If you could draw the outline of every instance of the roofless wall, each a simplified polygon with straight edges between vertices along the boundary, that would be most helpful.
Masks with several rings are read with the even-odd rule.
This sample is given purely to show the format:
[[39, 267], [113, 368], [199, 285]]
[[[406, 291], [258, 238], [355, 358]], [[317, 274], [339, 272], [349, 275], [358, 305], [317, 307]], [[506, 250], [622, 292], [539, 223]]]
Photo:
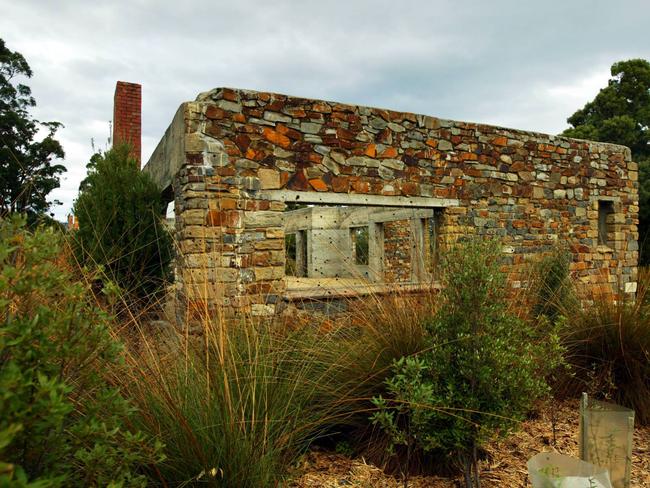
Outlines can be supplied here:
[[[275, 313], [296, 296], [305, 296], [316, 289], [293, 290], [286, 276], [285, 219], [288, 203], [379, 207], [422, 210], [403, 220], [398, 248], [407, 248], [400, 259], [414, 269], [425, 269], [427, 249], [443, 252], [445, 247], [466, 235], [495, 236], [503, 242], [504, 261], [513, 287], [523, 286], [517, 269], [531, 256], [551, 250], [557, 242], [566, 243], [573, 255], [571, 272], [578, 285], [593, 294], [635, 293], [636, 289], [638, 250], [638, 169], [625, 147], [379, 109], [253, 91], [218, 88], [181, 105], [173, 121], [144, 169], [174, 198], [178, 246], [177, 283], [183, 306], [206, 311], [220, 305], [230, 312]], [[375, 251], [368, 264], [373, 287], [391, 281], [381, 268], [391, 240], [383, 232], [394, 233], [396, 218], [369, 224], [370, 245]], [[400, 281], [413, 285], [413, 272]], [[324, 290], [325, 294], [336, 294], [336, 284]]]

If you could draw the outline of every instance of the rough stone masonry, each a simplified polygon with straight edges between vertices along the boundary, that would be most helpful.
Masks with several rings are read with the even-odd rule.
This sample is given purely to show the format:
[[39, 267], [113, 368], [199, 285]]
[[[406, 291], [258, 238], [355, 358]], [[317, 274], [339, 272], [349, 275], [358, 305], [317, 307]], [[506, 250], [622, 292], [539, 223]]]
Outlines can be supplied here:
[[245, 90], [220, 88], [199, 95], [195, 101], [183, 103], [144, 169], [174, 201], [176, 238], [178, 243], [177, 286], [184, 310], [212, 310], [217, 306], [231, 313], [271, 314], [290, 299], [286, 284], [283, 216], [287, 202], [435, 209], [440, 218], [437, 236], [441, 252], [460, 237], [468, 235], [497, 236], [503, 243], [504, 263], [513, 287], [521, 286], [520, 267], [533, 256], [551, 250], [556, 243], [565, 243], [572, 253], [571, 274], [582, 289], [593, 294], [633, 294], [636, 290], [638, 250], [638, 168], [626, 147], [380, 109]]

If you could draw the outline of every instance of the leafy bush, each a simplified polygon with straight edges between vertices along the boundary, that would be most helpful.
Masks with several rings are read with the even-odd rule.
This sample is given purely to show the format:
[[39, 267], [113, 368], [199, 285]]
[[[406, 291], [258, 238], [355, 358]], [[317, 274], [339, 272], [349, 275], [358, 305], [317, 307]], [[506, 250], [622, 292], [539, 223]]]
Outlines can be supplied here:
[[116, 146], [103, 154], [96, 154], [89, 165], [89, 174], [80, 187], [80, 192], [73, 208], [80, 227], [76, 233], [79, 259], [83, 265], [102, 265], [108, 277], [128, 292], [144, 297], [159, 289], [167, 276], [172, 254], [171, 239], [161, 220], [164, 210], [160, 190], [147, 175], [139, 170], [137, 162], [129, 156], [129, 146]]
[[560, 362], [560, 350], [557, 337], [549, 334], [539, 341], [538, 332], [508, 310], [505, 276], [499, 269], [500, 246], [494, 241], [470, 241], [449, 251], [442, 262], [443, 287], [439, 312], [427, 324], [430, 349], [415, 356], [402, 358], [394, 363], [392, 376], [386, 380], [386, 395], [375, 397], [374, 402], [378, 409], [371, 419], [391, 437], [393, 444], [458, 459], [464, 465], [467, 486], [472, 486], [471, 477], [478, 478], [476, 462], [477, 448], [493, 436], [506, 433], [529, 411], [534, 401], [549, 391], [544, 375]]
[[109, 336], [109, 318], [91, 303], [86, 288], [74, 280], [62, 266], [61, 236], [51, 229], [41, 229], [32, 234], [24, 230], [24, 222], [17, 218], [11, 221], [0, 221], [0, 486], [146, 486], [146, 479], [137, 471], [140, 466], [157, 461], [159, 447], [142, 434], [125, 426], [133, 413], [133, 408], [107, 380], [102, 372], [108, 367], [118, 367], [119, 345]]

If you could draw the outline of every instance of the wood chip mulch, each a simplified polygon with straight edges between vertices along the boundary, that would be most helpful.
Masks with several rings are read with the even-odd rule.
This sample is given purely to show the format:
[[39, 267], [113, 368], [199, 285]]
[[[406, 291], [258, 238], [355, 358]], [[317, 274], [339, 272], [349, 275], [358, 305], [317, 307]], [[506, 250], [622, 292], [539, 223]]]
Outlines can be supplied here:
[[[520, 430], [486, 447], [487, 457], [481, 464], [481, 480], [483, 488], [506, 488], [529, 487], [526, 464], [527, 460], [539, 452], [557, 452], [578, 458], [579, 401], [568, 401], [546, 407], [536, 419], [523, 422]], [[289, 487], [294, 488], [400, 488], [404, 486], [402, 481], [386, 474], [379, 468], [368, 463], [363, 459], [352, 459], [332, 452], [312, 451], [304, 459]], [[631, 488], [650, 488], [650, 426], [641, 427], [635, 427]], [[409, 488], [456, 488], [464, 486], [461, 478], [447, 478], [428, 476], [417, 476], [409, 478]], [[552, 428], [552, 415], [555, 411], [555, 437]]]

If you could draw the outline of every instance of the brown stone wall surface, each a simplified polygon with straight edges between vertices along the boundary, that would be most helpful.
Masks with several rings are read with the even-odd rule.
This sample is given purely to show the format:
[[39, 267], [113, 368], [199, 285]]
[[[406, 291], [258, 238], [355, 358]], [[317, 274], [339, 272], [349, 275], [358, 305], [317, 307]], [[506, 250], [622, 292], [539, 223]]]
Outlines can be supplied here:
[[413, 244], [411, 233], [411, 224], [409, 220], [399, 220], [383, 223], [384, 247], [383, 260], [384, 270], [384, 281], [389, 283], [400, 282], [410, 282], [412, 279], [412, 258], [411, 253]]
[[[513, 287], [520, 284], [514, 270], [530, 256], [550, 250], [558, 242], [567, 244], [574, 256], [570, 271], [577, 282], [597, 293], [632, 292], [636, 289], [638, 249], [638, 168], [625, 147], [379, 109], [251, 91], [218, 88], [182, 105], [182, 120], [167, 132], [183, 139], [184, 154], [170, 182], [175, 192], [176, 230], [180, 248], [178, 282], [186, 297], [199, 307], [217, 304], [254, 313], [272, 313], [284, 290], [284, 234], [282, 224], [283, 192], [300, 195], [374, 195], [456, 200], [443, 210], [440, 232], [448, 244], [465, 235], [495, 236], [503, 240], [504, 264], [513, 270]], [[598, 244], [598, 200], [614, 202], [607, 245]], [[173, 151], [171, 142], [162, 140], [145, 172], [165, 174], [159, 167]]]

